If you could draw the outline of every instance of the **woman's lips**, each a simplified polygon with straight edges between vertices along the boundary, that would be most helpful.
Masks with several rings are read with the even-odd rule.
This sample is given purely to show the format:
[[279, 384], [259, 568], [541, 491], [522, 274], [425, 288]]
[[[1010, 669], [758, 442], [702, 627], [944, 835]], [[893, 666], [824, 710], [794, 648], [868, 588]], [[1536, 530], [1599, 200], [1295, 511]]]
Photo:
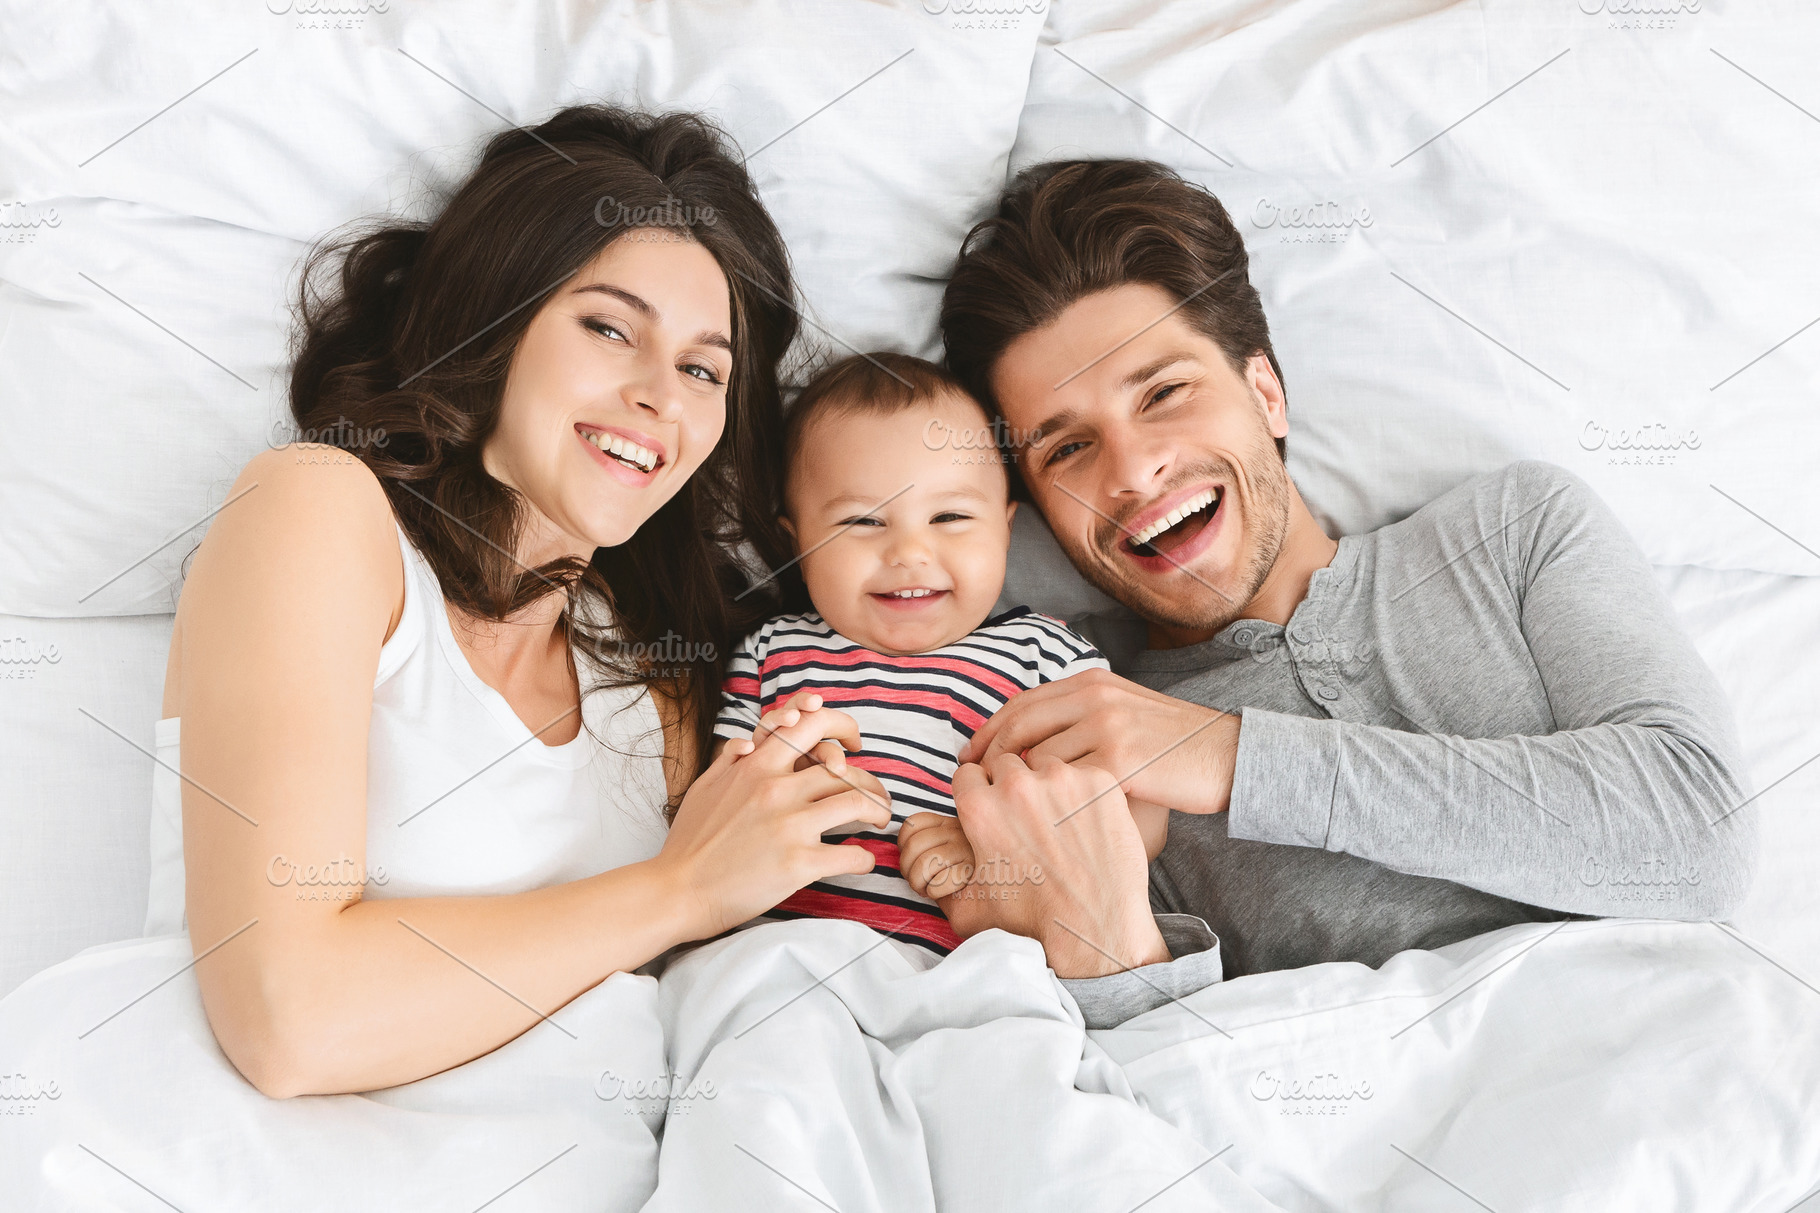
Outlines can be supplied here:
[[[575, 430], [578, 440], [590, 458], [606, 472], [622, 483], [635, 487], [642, 487], [651, 483], [665, 464], [663, 448], [652, 439], [632, 431], [622, 431], [606, 427], [586, 427], [578, 425]], [[605, 434], [615, 436], [638, 445], [657, 456], [657, 462], [648, 470], [642, 470], [600, 448], [593, 439], [592, 434]]]

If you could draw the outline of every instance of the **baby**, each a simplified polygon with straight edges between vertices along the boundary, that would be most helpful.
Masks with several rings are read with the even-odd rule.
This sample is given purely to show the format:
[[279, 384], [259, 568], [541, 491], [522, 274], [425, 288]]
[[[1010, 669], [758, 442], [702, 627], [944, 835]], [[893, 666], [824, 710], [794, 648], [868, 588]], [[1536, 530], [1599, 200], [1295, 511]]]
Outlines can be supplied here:
[[[802, 392], [786, 424], [785, 527], [793, 538], [814, 612], [776, 617], [747, 638], [730, 660], [715, 732], [722, 740], [752, 737], [763, 716], [810, 692], [855, 719], [865, 747], [846, 761], [873, 773], [890, 791], [894, 819], [884, 831], [856, 824], [826, 838], [868, 849], [877, 861], [871, 873], [820, 880], [787, 898], [764, 918], [849, 918], [941, 957], [960, 943], [937, 902], [966, 886], [973, 857], [963, 843], [932, 848], [911, 874], [900, 871], [898, 832], [908, 814], [955, 815], [950, 787], [962, 745], [1020, 690], [1107, 665], [1100, 653], [1063, 623], [1022, 606], [988, 618], [1004, 584], [1012, 515], [1008, 479], [983, 408], [941, 367], [900, 354], [848, 357], [818, 377]], [[1151, 859], [1160, 851], [1166, 831], [1166, 809], [1132, 805]], [[1041, 876], [995, 869], [981, 877], [1010, 885]], [[939, 824], [926, 817], [910, 829]]]

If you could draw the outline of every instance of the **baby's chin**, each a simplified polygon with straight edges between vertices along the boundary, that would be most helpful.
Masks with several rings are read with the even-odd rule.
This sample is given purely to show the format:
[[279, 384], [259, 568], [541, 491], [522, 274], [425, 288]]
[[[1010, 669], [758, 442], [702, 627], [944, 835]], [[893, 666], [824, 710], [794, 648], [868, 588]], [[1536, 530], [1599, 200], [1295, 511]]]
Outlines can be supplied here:
[[[877, 604], [869, 600], [851, 604], [836, 617], [822, 611], [824, 618], [845, 638], [875, 652], [897, 656], [931, 652], [961, 640], [979, 627], [990, 614], [990, 604], [983, 610], [961, 610], [952, 600], [921, 608], [903, 608]], [[900, 611], [905, 612], [902, 618], [890, 617]]]

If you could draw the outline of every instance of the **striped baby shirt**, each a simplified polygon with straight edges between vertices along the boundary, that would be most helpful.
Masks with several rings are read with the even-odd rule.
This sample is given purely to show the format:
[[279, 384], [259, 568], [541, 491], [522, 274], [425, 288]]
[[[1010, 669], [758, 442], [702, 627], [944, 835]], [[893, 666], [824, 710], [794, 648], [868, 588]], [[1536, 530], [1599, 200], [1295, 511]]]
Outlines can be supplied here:
[[1060, 621], [1019, 606], [989, 619], [963, 639], [935, 651], [905, 656], [883, 655], [846, 639], [815, 612], [773, 618], [745, 640], [729, 660], [715, 736], [730, 739], [750, 738], [761, 717], [802, 690], [821, 693], [826, 705], [851, 715], [857, 723], [864, 749], [847, 757], [850, 765], [872, 772], [885, 786], [892, 799], [893, 819], [887, 829], [845, 828], [824, 836], [827, 840], [864, 847], [876, 857], [872, 872], [813, 882], [761, 917], [772, 920], [812, 917], [855, 920], [892, 937], [944, 955], [960, 943], [937, 904], [914, 893], [900, 871], [896, 834], [905, 817], [926, 810], [954, 816], [951, 782], [961, 746], [1017, 692], [1108, 664], [1095, 648]]

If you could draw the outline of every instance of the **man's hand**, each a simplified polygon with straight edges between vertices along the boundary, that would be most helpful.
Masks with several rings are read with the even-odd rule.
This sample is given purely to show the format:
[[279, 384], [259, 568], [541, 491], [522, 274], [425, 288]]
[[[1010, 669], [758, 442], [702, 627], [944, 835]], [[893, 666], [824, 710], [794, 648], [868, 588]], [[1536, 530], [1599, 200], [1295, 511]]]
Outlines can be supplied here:
[[962, 761], [991, 767], [1000, 755], [1025, 755], [1029, 760], [1056, 759], [1069, 764], [1086, 763], [1112, 773], [1127, 796], [1186, 813], [1217, 813], [1228, 809], [1241, 722], [1236, 715], [1196, 705], [1140, 686], [1104, 670], [1093, 670], [1020, 692], [983, 725], [958, 755]]
[[1039, 940], [1056, 975], [1066, 978], [1097, 977], [1171, 959], [1148, 902], [1148, 869], [1144, 845], [1122, 792], [1110, 774], [1089, 764], [1068, 764], [1052, 757], [1037, 757], [1029, 766], [1015, 754], [998, 754], [985, 765], [961, 765], [952, 782], [959, 822], [977, 858], [971, 884], [942, 903], [955, 930], [963, 938], [994, 926]]

